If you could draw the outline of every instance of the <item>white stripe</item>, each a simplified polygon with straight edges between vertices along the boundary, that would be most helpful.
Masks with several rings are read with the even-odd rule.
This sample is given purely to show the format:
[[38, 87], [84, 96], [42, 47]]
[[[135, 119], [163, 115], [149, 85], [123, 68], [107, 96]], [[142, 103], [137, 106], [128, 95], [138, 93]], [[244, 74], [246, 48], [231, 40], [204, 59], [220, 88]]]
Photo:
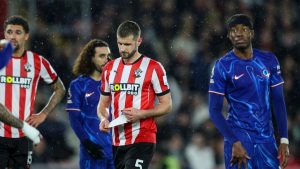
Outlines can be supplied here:
[[[124, 68], [122, 74], [120, 83], [127, 83], [129, 79], [130, 72], [132, 67], [132, 65], [124, 65]], [[126, 94], [127, 96], [126, 92], [120, 92], [119, 103], [118, 102], [119, 106], [119, 116], [122, 112], [120, 111], [123, 110], [125, 108], [126, 98]], [[119, 126], [119, 131], [120, 145], [125, 145], [126, 140], [125, 135], [124, 129], [124, 125], [120, 125], [122, 126]]]
[[226, 94], [222, 93], [221, 93], [213, 91], [209, 91], [207, 92], [212, 93], [224, 96]]
[[[138, 109], [142, 109], [141, 108], [142, 88], [145, 79], [148, 66], [149, 66], [150, 60], [149, 58], [144, 57], [141, 63], [140, 68], [142, 70], [141, 77], [137, 78], [136, 77], [135, 83], [137, 83], [141, 85], [138, 92], [138, 95], [133, 97], [133, 107]], [[137, 121], [137, 122], [133, 124], [132, 129], [132, 144], [134, 143], [137, 137], [140, 132], [140, 121]]]
[[[27, 52], [28, 62], [26, 62], [33, 66], [32, 67], [31, 71], [27, 73], [27, 77], [33, 78], [32, 79], [31, 84], [29, 89], [26, 89], [26, 97], [25, 106], [24, 117], [25, 121], [30, 115], [31, 103], [32, 102], [35, 100], [31, 100], [32, 92], [31, 93], [32, 89], [34, 80], [35, 70], [36, 72], [34, 65], [34, 56], [32, 52]], [[38, 84], [38, 79], [37, 82]]]
[[[15, 117], [19, 118], [20, 106], [19, 108], [20, 94], [20, 85], [18, 85], [12, 84], [12, 113]], [[15, 59], [13, 63], [13, 76], [20, 77], [21, 61], [21, 59]], [[11, 127], [12, 133], [12, 138], [18, 138], [19, 136], [19, 132], [17, 128], [13, 127]]]
[[154, 69], [151, 80], [152, 82], [155, 93], [162, 93], [162, 89], [160, 85], [160, 81], [155, 70], [156, 69]]
[[281, 82], [277, 84], [271, 86], [272, 88], [280, 85], [284, 83], [285, 82]]

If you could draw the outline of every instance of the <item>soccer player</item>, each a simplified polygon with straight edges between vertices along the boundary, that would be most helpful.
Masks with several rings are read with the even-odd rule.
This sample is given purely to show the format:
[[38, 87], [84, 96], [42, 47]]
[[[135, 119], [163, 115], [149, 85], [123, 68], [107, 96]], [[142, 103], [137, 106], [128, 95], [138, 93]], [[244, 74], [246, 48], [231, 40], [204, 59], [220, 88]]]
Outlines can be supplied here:
[[[10, 16], [4, 23], [4, 33], [5, 39], [10, 41], [14, 49], [12, 58], [11, 58], [6, 66], [0, 70], [0, 103], [4, 105], [7, 109], [11, 113], [22, 121], [26, 120], [31, 126], [36, 127], [45, 120], [47, 116], [61, 100], [65, 93], [64, 86], [54, 70], [46, 59], [35, 53], [25, 49], [25, 44], [29, 37], [29, 26], [27, 21], [21, 16]], [[18, 128], [2, 123], [1, 122], [0, 133], [0, 168], [5, 168], [9, 165], [10, 168], [29, 168], [32, 160], [32, 143], [24, 136], [24, 132]], [[38, 84], [40, 78], [42, 78], [54, 91], [46, 106], [37, 114], [33, 114], [34, 101]]]
[[112, 141], [111, 134], [99, 131], [99, 125], [100, 121], [97, 115], [97, 107], [100, 96], [101, 76], [103, 67], [107, 62], [111, 53], [108, 44], [102, 40], [94, 39], [87, 43], [77, 58], [73, 68], [73, 73], [78, 77], [71, 82], [68, 92], [67, 110], [69, 114], [69, 118], [71, 125], [81, 144], [80, 147], [80, 169], [114, 169], [112, 150]]
[[[12, 126], [22, 130], [27, 137], [32, 140], [34, 144], [38, 144], [40, 141], [40, 134], [38, 130], [31, 126], [27, 123], [25, 121], [21, 121], [21, 120], [12, 115], [2, 103], [0, 103], [0, 121], [4, 123]], [[13, 52], [13, 48], [10, 42], [6, 40], [1, 40], [0, 45], [0, 70], [5, 67], [10, 59]]]
[[[250, 168], [277, 169], [280, 165], [282, 168], [286, 167], [289, 154], [288, 143], [287, 115], [284, 101], [283, 88], [283, 81], [278, 61], [273, 53], [252, 48], [252, 40], [254, 36], [253, 24], [251, 20], [247, 15], [241, 14], [235, 14], [227, 20], [228, 37], [233, 45], [233, 49], [216, 61], [215, 65], [212, 71], [209, 90], [209, 112], [212, 120], [218, 129], [224, 135], [224, 144], [225, 164], [227, 169], [240, 168]], [[278, 128], [280, 144], [277, 148], [272, 121], [272, 108]], [[223, 99], [224, 95], [229, 105], [229, 111], [226, 120], [222, 114]]]
[[[171, 111], [172, 105], [171, 96], [167, 79], [166, 73], [162, 65], [158, 62], [140, 53], [138, 49], [142, 41], [140, 27], [136, 22], [130, 21], [125, 21], [117, 28], [117, 41], [119, 52], [121, 56], [109, 62], [105, 67], [102, 74], [102, 78], [101, 95], [98, 107], [98, 115], [101, 119], [100, 130], [107, 132], [109, 131], [109, 112], [106, 110], [111, 106], [111, 111], [112, 119], [115, 119], [124, 114], [128, 123], [113, 127], [112, 131], [113, 137], [113, 149], [115, 165], [117, 169], [147, 168], [155, 150], [157, 129], [154, 117], [160, 116], [164, 115]], [[158, 104], [155, 105], [155, 98], [158, 98]]]

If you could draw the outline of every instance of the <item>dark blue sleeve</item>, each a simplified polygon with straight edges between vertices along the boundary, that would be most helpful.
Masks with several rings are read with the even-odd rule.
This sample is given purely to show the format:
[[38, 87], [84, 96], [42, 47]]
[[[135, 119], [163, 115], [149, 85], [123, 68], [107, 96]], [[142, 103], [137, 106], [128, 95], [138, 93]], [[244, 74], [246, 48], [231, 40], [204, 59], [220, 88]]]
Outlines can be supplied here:
[[13, 48], [11, 44], [12, 43], [8, 43], [0, 52], [0, 69], [1, 69], [6, 66], [9, 61], [11, 57], [13, 52]]
[[230, 141], [234, 142], [238, 141], [238, 140], [228, 125], [222, 113], [223, 102], [224, 96], [212, 93], [209, 93], [209, 112], [211, 119], [214, 123], [217, 129], [221, 132], [224, 137], [230, 139]]
[[288, 134], [287, 119], [287, 115], [285, 103], [284, 98], [283, 89], [283, 85], [279, 85], [275, 87], [272, 87], [271, 90], [271, 96], [273, 108], [273, 110], [277, 124], [280, 138], [288, 138]]
[[86, 133], [82, 127], [82, 118], [81, 113], [80, 111], [68, 110], [69, 118], [70, 123], [72, 128], [77, 136], [82, 143], [85, 140], [89, 139], [88, 135]]
[[82, 85], [81, 87], [80, 82], [77, 78], [76, 80], [72, 81], [69, 88], [68, 93], [68, 97], [67, 101], [66, 110], [68, 112], [69, 116], [69, 120], [72, 128], [77, 136], [81, 142], [89, 138], [88, 136], [82, 127], [82, 122], [81, 109], [80, 109], [83, 95], [81, 94], [82, 92]]

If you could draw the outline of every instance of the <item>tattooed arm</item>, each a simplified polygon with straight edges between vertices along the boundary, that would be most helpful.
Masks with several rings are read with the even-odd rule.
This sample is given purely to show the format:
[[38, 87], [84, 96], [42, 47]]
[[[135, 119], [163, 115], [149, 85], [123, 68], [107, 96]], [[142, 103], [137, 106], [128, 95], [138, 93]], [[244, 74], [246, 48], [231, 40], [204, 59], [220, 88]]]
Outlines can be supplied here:
[[56, 82], [50, 85], [50, 86], [53, 91], [53, 93], [48, 102], [46, 106], [42, 109], [40, 113], [36, 114], [34, 114], [27, 119], [27, 122], [31, 125], [35, 127], [36, 127], [45, 120], [47, 116], [55, 107], [63, 98], [65, 94], [65, 87], [59, 77]]
[[20, 129], [23, 127], [23, 122], [19, 119], [12, 115], [5, 106], [0, 103], [0, 121], [2, 121], [4, 123]]

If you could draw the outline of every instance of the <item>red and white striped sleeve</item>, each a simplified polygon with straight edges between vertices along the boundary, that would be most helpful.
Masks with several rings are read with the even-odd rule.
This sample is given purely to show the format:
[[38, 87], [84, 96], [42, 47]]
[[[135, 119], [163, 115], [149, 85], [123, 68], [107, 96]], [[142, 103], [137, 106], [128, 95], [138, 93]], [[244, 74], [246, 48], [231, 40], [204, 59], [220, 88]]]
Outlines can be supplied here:
[[40, 75], [44, 81], [48, 84], [52, 84], [53, 83], [57, 80], [58, 76], [54, 69], [53, 68], [50, 64], [45, 58], [41, 56], [40, 59], [41, 57], [41, 68]]
[[170, 90], [167, 78], [166, 72], [164, 68], [161, 64], [162, 63], [157, 62], [153, 65], [155, 66], [153, 72], [151, 81], [152, 81], [154, 92], [155, 90], [156, 95], [161, 96], [165, 94], [169, 93]]

